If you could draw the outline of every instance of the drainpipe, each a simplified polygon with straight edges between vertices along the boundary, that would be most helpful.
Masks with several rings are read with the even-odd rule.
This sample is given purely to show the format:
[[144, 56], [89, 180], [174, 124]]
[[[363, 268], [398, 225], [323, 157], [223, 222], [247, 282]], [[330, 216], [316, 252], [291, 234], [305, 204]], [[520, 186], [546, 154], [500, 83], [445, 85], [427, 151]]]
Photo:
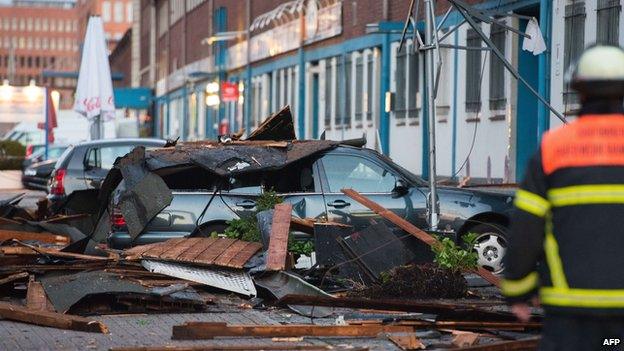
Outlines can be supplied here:
[[[305, 58], [303, 46], [304, 46], [304, 37], [305, 36], [301, 35], [299, 48], [298, 51], [298, 96], [297, 109], [298, 131], [298, 136], [301, 140], [306, 138], [305, 131], [305, 99], [306, 89], [305, 80], [306, 75], [305, 68]], [[300, 20], [301, 29], [300, 33], [305, 33], [305, 17], [302, 13]]]
[[245, 130], [250, 131], [251, 123], [251, 118], [252, 79], [252, 75], [250, 57], [250, 50], [251, 46], [250, 44], [251, 34], [249, 29], [251, 22], [251, 0], [247, 0], [246, 5], [247, 18], [246, 19], [247, 47], [246, 54], [246, 71], [245, 76], [244, 99], [244, 120], [243, 122]]
[[[540, 0], [540, 27], [546, 44], [547, 50], [539, 56], [538, 63], [538, 76], [543, 78], [539, 80], [538, 89], [538, 93], [549, 101], [550, 101], [550, 79], [551, 35], [551, 0]], [[542, 135], [549, 129], [550, 115], [548, 108], [543, 104], [539, 104], [537, 114], [537, 142], [539, 147], [539, 145]]]

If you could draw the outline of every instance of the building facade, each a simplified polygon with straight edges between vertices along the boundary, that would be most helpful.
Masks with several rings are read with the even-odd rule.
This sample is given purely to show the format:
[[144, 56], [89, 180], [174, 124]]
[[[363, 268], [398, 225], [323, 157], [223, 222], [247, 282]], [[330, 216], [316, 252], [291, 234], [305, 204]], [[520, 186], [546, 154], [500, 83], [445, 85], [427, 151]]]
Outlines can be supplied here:
[[[367, 136], [369, 147], [376, 148], [415, 173], [427, 176], [427, 125], [424, 102], [423, 53], [413, 50], [412, 34], [408, 36], [403, 49], [399, 51], [399, 40], [409, 1], [375, 0], [296, 0], [292, 1], [260, 0], [221, 1], [217, 0], [182, 0], [160, 1], [136, 0], [135, 7], [140, 8], [137, 81], [155, 90], [155, 135], [165, 137], [180, 137], [184, 140], [214, 138], [221, 131], [251, 130], [274, 111], [287, 104], [293, 109], [298, 138], [318, 138], [324, 133], [326, 138], [339, 140]], [[464, 49], [442, 48], [436, 108], [437, 155], [438, 175], [443, 179], [470, 177], [475, 182], [515, 182], [521, 175], [528, 159], [537, 146], [542, 132], [561, 123], [528, 89], [511, 74], [468, 24], [462, 24], [458, 13], [452, 12], [439, 30], [443, 45], [460, 46]], [[595, 42], [622, 44], [621, 0], [491, 0], [469, 2], [477, 8], [497, 15], [497, 21], [523, 32], [530, 18], [535, 17], [540, 23], [548, 51], [538, 55], [522, 50], [523, 37], [498, 25], [479, 23], [479, 27], [524, 79], [551, 102], [554, 108], [572, 118], [579, 103], [563, 82], [565, 71], [586, 45]], [[437, 15], [442, 18], [449, 4], [437, 0]], [[444, 34], [459, 24], [458, 30]]]
[[79, 18], [79, 30], [80, 38], [84, 38], [88, 22], [89, 17], [94, 15], [101, 16], [104, 26], [104, 30], [109, 50], [112, 52], [118, 43], [123, 37], [126, 31], [131, 27], [133, 20], [133, 7], [132, 0], [78, 0], [76, 5]]
[[10, 6], [0, 7], [0, 78], [9, 85], [22, 86], [32, 84], [49, 86], [60, 92], [63, 107], [70, 105], [75, 84], [73, 79], [62, 77], [44, 77], [41, 73], [45, 70], [68, 71], [76, 71], [78, 67], [78, 58], [77, 13], [71, 1], [17, 1]]

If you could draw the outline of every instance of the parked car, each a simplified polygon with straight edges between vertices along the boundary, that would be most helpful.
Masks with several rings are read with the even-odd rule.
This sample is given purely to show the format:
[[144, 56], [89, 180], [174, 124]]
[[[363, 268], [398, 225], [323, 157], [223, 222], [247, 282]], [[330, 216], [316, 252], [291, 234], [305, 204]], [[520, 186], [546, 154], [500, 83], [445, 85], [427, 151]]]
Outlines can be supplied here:
[[50, 176], [54, 169], [57, 159], [52, 159], [34, 163], [30, 165], [23, 171], [21, 180], [24, 188], [29, 189], [48, 191], [48, 183]]
[[77, 190], [98, 189], [117, 158], [126, 154], [137, 146], [154, 147], [163, 147], [167, 141], [159, 139], [137, 138], [128, 138], [126, 139], [106, 139], [84, 142], [67, 148], [57, 161], [50, 178], [48, 195], [47, 197], [53, 207], [61, 203], [68, 195]]
[[[32, 144], [27, 145], [26, 157], [22, 163], [22, 169], [25, 170], [31, 165], [45, 160], [45, 144], [38, 145]], [[62, 154], [68, 146], [64, 145], [53, 144], [48, 146], [48, 160], [57, 160]]]
[[[142, 233], [133, 242], [127, 231], [124, 219], [119, 210], [114, 209], [111, 215], [112, 232], [109, 238], [109, 245], [114, 248], [124, 248], [133, 245], [146, 244], [189, 235], [209, 235], [213, 232], [223, 232], [228, 221], [255, 210], [257, 198], [265, 188], [277, 191], [284, 200], [293, 204], [293, 215], [302, 218], [322, 218], [352, 225], [357, 229], [370, 225], [370, 220], [378, 217], [374, 212], [343, 194], [340, 190], [344, 188], [352, 188], [401, 216], [420, 228], [428, 228], [426, 204], [428, 186], [425, 181], [396, 164], [389, 158], [369, 149], [343, 145], [296, 162], [276, 171], [266, 171], [259, 174], [253, 173], [232, 178], [216, 192], [215, 198], [211, 201], [214, 185], [205, 180], [202, 189], [192, 189], [182, 188], [189, 183], [180, 177], [164, 180], [173, 191], [173, 199], [170, 205], [149, 222]], [[504, 194], [446, 187], [441, 187], [438, 193], [440, 205], [440, 231], [444, 234], [453, 236], [458, 240], [465, 234], [471, 232], [478, 234], [478, 243], [475, 248], [479, 255], [479, 264], [495, 272], [503, 271], [502, 261], [507, 245], [506, 235], [513, 196], [511, 192]]]

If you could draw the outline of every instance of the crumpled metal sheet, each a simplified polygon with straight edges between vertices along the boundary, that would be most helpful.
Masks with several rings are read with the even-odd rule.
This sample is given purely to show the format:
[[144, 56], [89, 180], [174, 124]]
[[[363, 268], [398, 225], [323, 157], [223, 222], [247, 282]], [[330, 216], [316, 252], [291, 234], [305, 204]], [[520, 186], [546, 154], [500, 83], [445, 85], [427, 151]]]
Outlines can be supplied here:
[[106, 293], [110, 294], [119, 293], [134, 293], [146, 294], [150, 291], [138, 283], [121, 279], [115, 274], [102, 271], [85, 271], [73, 274], [48, 274], [39, 278], [47, 295], [57, 312], [63, 313], [67, 312], [70, 308], [88, 295]]
[[141, 260], [143, 267], [150, 271], [207, 285], [254, 298], [257, 294], [253, 281], [247, 273], [241, 270], [228, 269], [215, 267], [205, 268], [181, 264], [148, 260]]
[[[296, 275], [282, 271], [266, 274], [254, 278], [257, 285], [269, 291], [274, 296], [279, 299], [291, 294], [300, 295], [325, 296], [331, 297], [331, 295], [316, 287], [308, 283]], [[329, 316], [334, 313], [334, 309], [329, 307], [296, 305], [287, 305], [290, 309], [302, 315], [317, 318], [321, 318]]]

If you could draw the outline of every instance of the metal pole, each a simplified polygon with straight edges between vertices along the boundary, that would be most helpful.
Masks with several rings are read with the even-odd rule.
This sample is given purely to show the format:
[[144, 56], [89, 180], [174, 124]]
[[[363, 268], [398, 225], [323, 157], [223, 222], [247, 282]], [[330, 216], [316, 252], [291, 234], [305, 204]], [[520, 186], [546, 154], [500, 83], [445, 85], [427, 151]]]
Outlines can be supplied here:
[[[436, 230], [439, 219], [439, 208], [437, 204], [436, 164], [435, 127], [436, 117], [435, 94], [434, 90], [435, 82], [434, 51], [433, 48], [425, 51], [425, 70], [427, 102], [428, 134], [429, 164], [429, 181], [430, 189], [428, 205], [429, 225], [432, 230]], [[435, 13], [433, 0], [425, 0], [425, 41], [426, 45], [435, 45], [435, 20], [432, 15]]]
[[45, 128], [45, 151], [44, 156], [45, 160], [48, 160], [49, 150], [49, 125], [50, 121], [49, 120], [49, 109], [54, 107], [50, 105], [51, 99], [48, 99], [49, 89], [48, 87], [44, 87], [44, 98]]

